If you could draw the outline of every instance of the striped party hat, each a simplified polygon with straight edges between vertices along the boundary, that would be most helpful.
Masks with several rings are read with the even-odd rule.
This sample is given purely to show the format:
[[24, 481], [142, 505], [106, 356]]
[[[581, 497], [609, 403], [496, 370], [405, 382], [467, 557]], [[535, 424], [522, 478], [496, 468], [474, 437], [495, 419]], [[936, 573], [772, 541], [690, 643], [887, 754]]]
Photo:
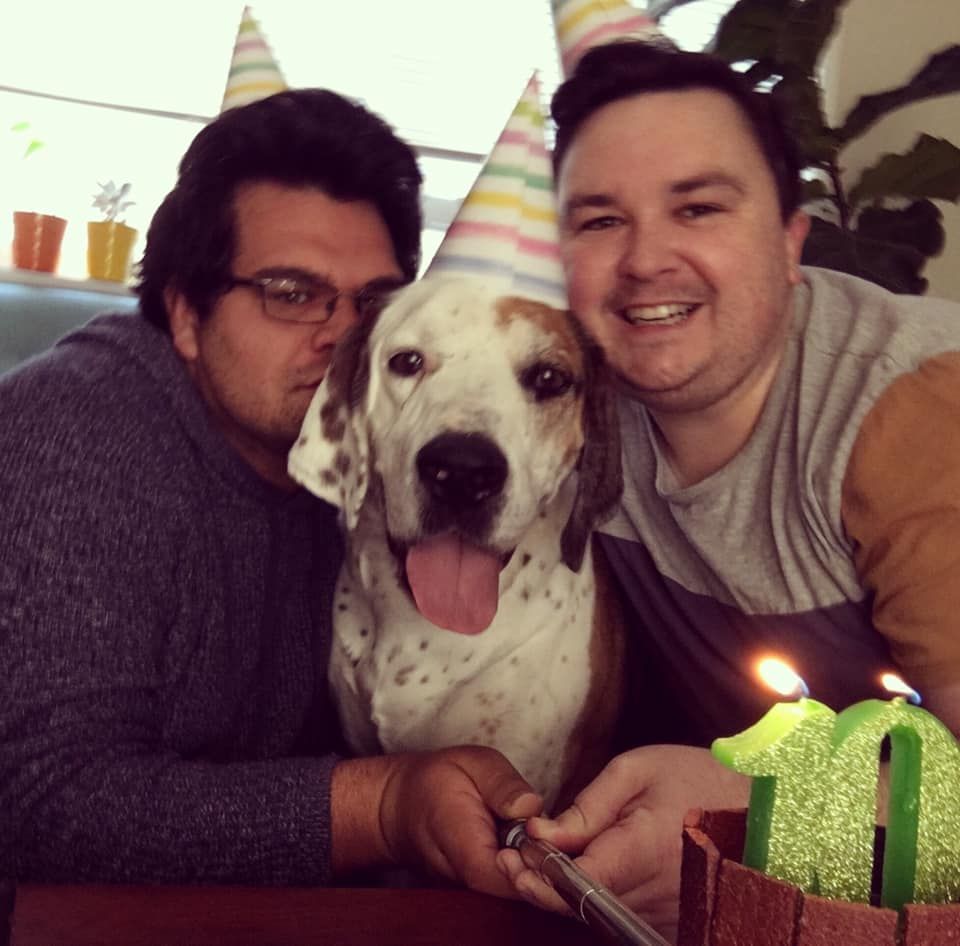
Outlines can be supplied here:
[[539, 82], [535, 73], [531, 78], [424, 275], [446, 274], [479, 276], [499, 292], [532, 298], [559, 308], [567, 308], [566, 290], [559, 256], [557, 214], [553, 191], [552, 171], [544, 136], [545, 121], [541, 107]]
[[639, 39], [669, 48], [676, 48], [674, 44], [661, 32], [655, 22], [642, 11], [632, 6], [625, 0], [552, 0], [557, 43], [564, 74], [569, 76], [582, 55], [591, 47], [619, 39]]
[[221, 113], [231, 108], [245, 105], [286, 89], [287, 85], [249, 7], [245, 7], [243, 13], [236, 40], [221, 108]]

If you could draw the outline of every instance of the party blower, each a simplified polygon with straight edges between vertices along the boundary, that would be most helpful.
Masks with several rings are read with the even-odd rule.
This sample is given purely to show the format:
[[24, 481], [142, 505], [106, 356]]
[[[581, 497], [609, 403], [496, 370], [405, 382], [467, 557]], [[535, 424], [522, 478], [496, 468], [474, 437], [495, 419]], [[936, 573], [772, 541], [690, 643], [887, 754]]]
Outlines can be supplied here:
[[554, 888], [576, 915], [610, 942], [635, 946], [669, 946], [668, 942], [637, 916], [610, 891], [596, 882], [580, 869], [569, 856], [548, 842], [531, 838], [526, 833], [524, 820], [506, 822], [500, 829], [500, 842], [502, 847], [516, 849], [528, 867], [538, 872], [543, 879]]

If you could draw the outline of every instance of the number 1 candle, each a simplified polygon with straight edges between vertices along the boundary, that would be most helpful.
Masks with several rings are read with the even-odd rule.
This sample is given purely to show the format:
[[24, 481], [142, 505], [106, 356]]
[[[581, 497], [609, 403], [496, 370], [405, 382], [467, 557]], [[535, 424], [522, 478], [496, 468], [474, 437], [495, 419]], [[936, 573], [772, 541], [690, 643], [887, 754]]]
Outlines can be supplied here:
[[760, 671], [768, 683], [784, 695], [798, 696], [795, 701], [776, 703], [758, 723], [738, 735], [715, 740], [711, 750], [719, 760], [736, 771], [753, 776], [743, 860], [744, 864], [807, 890], [813, 888], [818, 854], [817, 836], [824, 797], [824, 773], [830, 757], [832, 733], [836, 715], [830, 708], [808, 697], [804, 682], [783, 661], [761, 661]]

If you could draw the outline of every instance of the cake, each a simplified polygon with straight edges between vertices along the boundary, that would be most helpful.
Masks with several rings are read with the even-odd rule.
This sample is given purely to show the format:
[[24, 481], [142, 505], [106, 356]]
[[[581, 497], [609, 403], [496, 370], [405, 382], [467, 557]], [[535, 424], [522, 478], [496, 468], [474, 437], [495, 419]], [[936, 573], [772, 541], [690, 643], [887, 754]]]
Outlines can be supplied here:
[[902, 919], [895, 910], [815, 896], [739, 863], [745, 839], [746, 812], [742, 810], [694, 811], [689, 812], [684, 822], [679, 926], [677, 946], [953, 946], [960, 946], [960, 904], [933, 905], [909, 904], [902, 910]]

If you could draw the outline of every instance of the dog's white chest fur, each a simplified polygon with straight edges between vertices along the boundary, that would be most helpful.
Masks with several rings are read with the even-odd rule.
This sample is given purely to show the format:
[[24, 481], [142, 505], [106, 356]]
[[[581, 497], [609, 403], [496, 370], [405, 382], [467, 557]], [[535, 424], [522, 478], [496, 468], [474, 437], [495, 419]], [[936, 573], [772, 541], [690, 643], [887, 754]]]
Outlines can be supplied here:
[[566, 763], [566, 746], [583, 707], [590, 684], [590, 657], [594, 584], [589, 559], [578, 573], [570, 570], [559, 560], [560, 513], [555, 508], [549, 517], [539, 521], [519, 545], [501, 575], [499, 607], [493, 623], [477, 636], [460, 634], [432, 626], [413, 606], [375, 516], [363, 517], [351, 537], [348, 559], [340, 575], [335, 607], [335, 638], [330, 674], [348, 741], [355, 750], [364, 754], [478, 743], [498, 748], [549, 801], [559, 787]]

